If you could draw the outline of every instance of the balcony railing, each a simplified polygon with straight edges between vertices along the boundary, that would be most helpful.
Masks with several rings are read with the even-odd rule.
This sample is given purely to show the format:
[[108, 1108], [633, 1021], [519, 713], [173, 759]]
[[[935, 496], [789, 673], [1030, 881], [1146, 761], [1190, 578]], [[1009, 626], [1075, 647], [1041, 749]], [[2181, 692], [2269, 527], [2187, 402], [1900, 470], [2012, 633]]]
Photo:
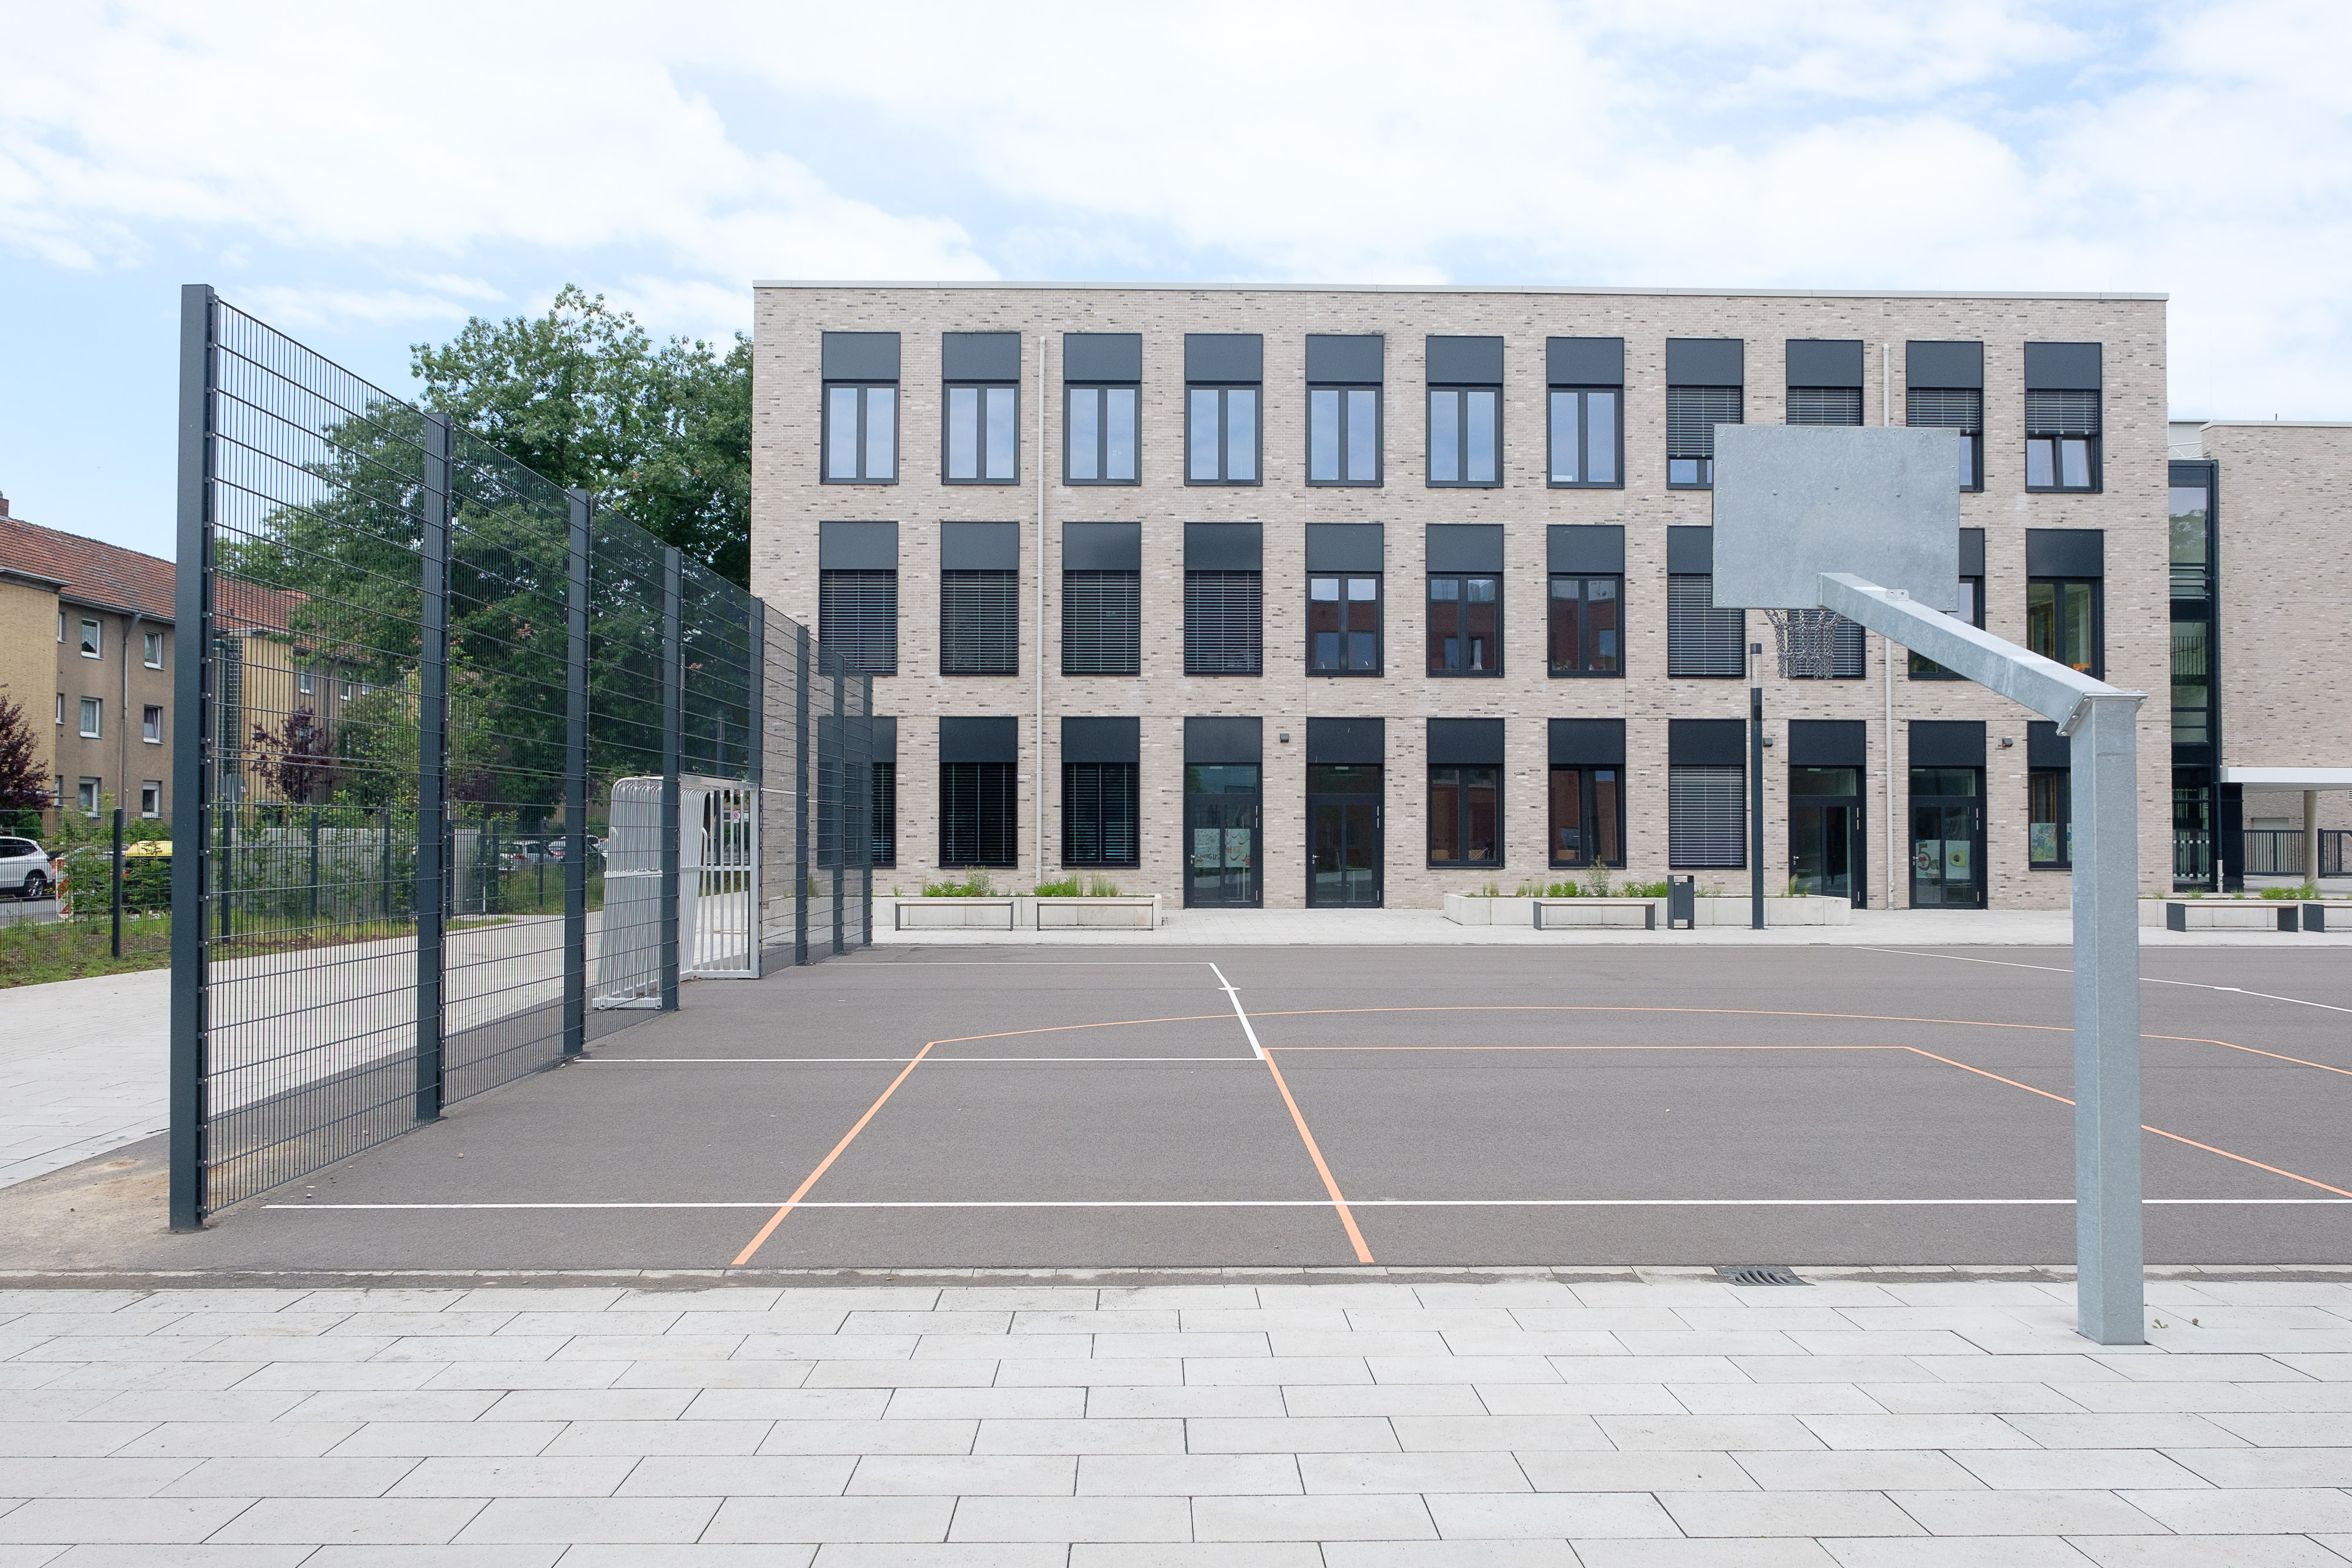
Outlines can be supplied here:
[[[2304, 831], [2296, 829], [2244, 830], [2244, 874], [2251, 876], [2306, 876]], [[2346, 876], [2347, 861], [2352, 861], [2352, 830], [2322, 830], [2319, 834], [2320, 877]], [[2179, 857], [2176, 847], [2176, 864]]]

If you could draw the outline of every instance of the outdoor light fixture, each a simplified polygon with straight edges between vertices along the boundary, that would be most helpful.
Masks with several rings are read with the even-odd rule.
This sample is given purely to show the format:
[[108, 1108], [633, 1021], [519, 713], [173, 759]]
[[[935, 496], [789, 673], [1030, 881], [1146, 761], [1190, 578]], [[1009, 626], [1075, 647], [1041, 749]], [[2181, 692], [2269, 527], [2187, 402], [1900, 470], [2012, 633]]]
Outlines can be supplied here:
[[2014, 743], [2013, 737], [2003, 737], [1999, 739], [2001, 749], [2013, 748]]
[[1278, 743], [1286, 744], [1290, 742], [1290, 734], [1286, 731], [1278, 731]]

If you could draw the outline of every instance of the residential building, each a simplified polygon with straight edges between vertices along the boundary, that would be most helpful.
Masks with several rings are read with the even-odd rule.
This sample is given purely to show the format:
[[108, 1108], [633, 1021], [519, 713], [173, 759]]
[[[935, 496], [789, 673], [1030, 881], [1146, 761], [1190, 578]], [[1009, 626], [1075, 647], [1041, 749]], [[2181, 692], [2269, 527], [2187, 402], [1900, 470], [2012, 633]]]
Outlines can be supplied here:
[[1002, 886], [1091, 874], [1190, 904], [1435, 905], [1445, 892], [1688, 873], [1731, 894], [1748, 886], [1748, 686], [1765, 691], [1764, 878], [1878, 906], [2062, 907], [2069, 901], [2067, 745], [2018, 706], [1846, 626], [1826, 680], [1781, 678], [1767, 617], [1711, 604], [1713, 431], [1721, 422], [1930, 424], [1959, 431], [1960, 591], [1979, 624], [2148, 696], [2141, 716], [2142, 887], [2168, 888], [2173, 857], [2163, 297], [1630, 289], [758, 284], [751, 587], [877, 679], [877, 847], [908, 893], [946, 869], [988, 868]]

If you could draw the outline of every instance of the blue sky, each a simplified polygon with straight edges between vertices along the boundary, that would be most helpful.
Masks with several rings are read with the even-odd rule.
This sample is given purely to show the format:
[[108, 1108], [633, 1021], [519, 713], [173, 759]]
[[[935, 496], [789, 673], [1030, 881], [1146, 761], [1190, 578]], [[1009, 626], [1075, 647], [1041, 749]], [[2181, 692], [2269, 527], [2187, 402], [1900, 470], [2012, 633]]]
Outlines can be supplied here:
[[393, 391], [407, 390], [410, 343], [446, 340], [469, 315], [535, 312], [568, 280], [627, 305], [655, 333], [720, 338], [747, 324], [753, 277], [1115, 279], [2168, 291], [2175, 415], [2352, 419], [2352, 6], [2280, 0], [2057, 7], [1988, 0], [1751, 0], [1740, 5], [1206, 1], [1188, 5], [778, 5], [338, 7], [223, 0], [197, 8], [130, 2], [30, 10], [11, 20], [8, 110], [0, 119], [0, 487], [19, 517], [170, 554], [176, 287], [198, 280]]

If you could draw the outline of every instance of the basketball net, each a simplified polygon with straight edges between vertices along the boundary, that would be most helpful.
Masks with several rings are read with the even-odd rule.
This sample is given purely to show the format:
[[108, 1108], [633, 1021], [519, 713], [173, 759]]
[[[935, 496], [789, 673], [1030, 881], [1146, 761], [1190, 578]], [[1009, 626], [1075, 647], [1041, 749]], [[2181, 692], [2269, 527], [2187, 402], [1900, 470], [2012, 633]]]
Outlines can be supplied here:
[[1833, 674], [1835, 628], [1840, 618], [1835, 612], [1825, 609], [1772, 609], [1764, 612], [1772, 625], [1780, 674], [1786, 679], [1831, 679]]

